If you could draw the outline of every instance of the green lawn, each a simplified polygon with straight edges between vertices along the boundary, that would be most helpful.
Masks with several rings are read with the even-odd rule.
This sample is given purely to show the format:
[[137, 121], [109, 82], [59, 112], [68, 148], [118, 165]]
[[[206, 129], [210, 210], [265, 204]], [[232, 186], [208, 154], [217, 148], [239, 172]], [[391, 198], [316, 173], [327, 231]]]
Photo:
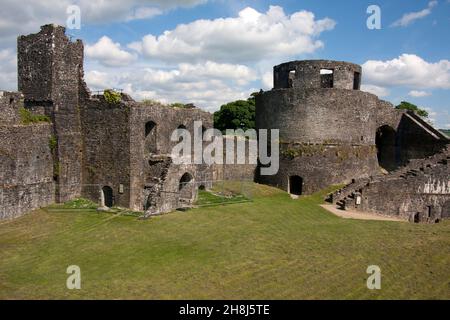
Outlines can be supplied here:
[[[39, 210], [12, 221], [0, 222], [0, 299], [84, 298], [201, 299], [348, 299], [411, 298], [450, 299], [450, 221], [433, 225], [418, 225], [400, 222], [346, 220], [336, 217], [318, 206], [325, 192], [298, 200], [293, 200], [285, 193], [269, 187], [254, 185], [252, 202], [202, 207], [184, 212], [176, 212], [144, 220], [118, 213], [99, 213], [91, 209], [52, 208], [48, 210]], [[377, 264], [382, 270], [382, 290], [368, 290], [366, 286], [366, 267]], [[65, 285], [68, 276], [65, 272], [68, 265], [78, 265], [81, 269], [81, 290], [68, 290]]]

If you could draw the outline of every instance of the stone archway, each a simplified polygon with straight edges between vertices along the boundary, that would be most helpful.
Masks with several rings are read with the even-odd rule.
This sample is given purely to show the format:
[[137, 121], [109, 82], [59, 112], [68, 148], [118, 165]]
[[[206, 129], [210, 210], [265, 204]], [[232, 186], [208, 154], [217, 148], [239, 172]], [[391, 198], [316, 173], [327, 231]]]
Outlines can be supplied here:
[[194, 199], [195, 193], [194, 195], [195, 190], [194, 185], [194, 181], [193, 177], [190, 173], [186, 172], [181, 177], [179, 181], [179, 188], [178, 186], [179, 195], [180, 199], [191, 201]]
[[377, 129], [376, 133], [376, 137], [375, 141], [377, 150], [377, 157], [379, 166], [388, 171], [395, 170], [397, 168], [396, 153], [396, 134], [395, 130], [391, 127], [387, 125], [383, 125]]

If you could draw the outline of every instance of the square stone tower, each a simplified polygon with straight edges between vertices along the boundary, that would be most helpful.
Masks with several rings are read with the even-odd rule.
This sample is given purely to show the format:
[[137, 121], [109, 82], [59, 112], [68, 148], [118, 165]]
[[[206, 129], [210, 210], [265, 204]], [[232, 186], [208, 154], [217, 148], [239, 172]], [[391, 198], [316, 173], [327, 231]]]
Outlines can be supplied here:
[[66, 35], [64, 27], [55, 25], [44, 25], [39, 33], [18, 37], [18, 88], [24, 94], [25, 108], [42, 110], [53, 119], [54, 134], [57, 139], [57, 146], [54, 151], [54, 175], [56, 183], [56, 201], [63, 202], [81, 194], [82, 142], [80, 118], [80, 106], [82, 98], [88, 93], [83, 80], [83, 45], [80, 39], [73, 43]]

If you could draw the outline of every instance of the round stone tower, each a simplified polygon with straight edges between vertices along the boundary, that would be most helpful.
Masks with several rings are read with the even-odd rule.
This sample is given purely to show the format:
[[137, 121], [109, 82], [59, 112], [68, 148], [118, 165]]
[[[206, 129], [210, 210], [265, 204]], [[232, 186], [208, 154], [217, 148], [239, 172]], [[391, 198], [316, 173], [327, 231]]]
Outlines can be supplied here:
[[274, 67], [274, 89], [259, 94], [256, 98], [256, 129], [279, 129], [280, 145], [280, 168], [276, 175], [259, 177], [259, 181], [279, 187], [296, 195], [311, 193], [332, 184], [346, 183], [357, 178], [370, 176], [379, 170], [375, 143], [377, 127], [377, 110], [381, 102], [375, 95], [360, 91], [361, 67], [353, 63], [323, 60], [308, 60], [287, 62]]

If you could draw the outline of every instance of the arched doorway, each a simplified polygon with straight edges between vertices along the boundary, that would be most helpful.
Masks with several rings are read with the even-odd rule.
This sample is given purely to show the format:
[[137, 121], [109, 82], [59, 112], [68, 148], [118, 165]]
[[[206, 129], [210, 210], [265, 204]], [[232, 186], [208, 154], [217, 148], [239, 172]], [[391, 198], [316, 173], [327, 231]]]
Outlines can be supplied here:
[[289, 177], [289, 193], [293, 195], [301, 195], [303, 190], [303, 179], [299, 176], [295, 175]]
[[179, 181], [179, 195], [181, 199], [190, 200], [194, 199], [194, 189], [193, 178], [191, 174], [186, 172], [182, 176]]
[[104, 186], [102, 189], [102, 205], [108, 207], [112, 207], [113, 205], [113, 192], [112, 188], [108, 186]]
[[394, 129], [387, 125], [385, 125], [378, 128], [376, 133], [376, 137], [375, 141], [377, 150], [377, 155], [379, 166], [388, 171], [391, 171], [397, 168], [396, 159], [396, 133]]
[[157, 153], [157, 125], [156, 123], [152, 121], [148, 121], [145, 125], [145, 150], [148, 152], [153, 153]]

